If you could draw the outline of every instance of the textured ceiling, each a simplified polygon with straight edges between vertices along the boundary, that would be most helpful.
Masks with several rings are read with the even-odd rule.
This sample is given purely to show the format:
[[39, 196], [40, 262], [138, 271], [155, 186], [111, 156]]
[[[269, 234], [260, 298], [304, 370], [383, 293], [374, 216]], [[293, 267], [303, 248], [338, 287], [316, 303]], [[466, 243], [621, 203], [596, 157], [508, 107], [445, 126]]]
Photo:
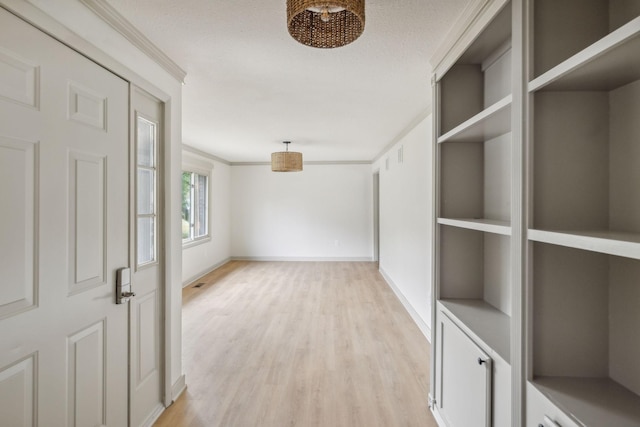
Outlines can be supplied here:
[[114, 7], [187, 72], [183, 95], [183, 142], [232, 162], [252, 162], [269, 161], [271, 151], [281, 150], [283, 140], [292, 140], [291, 149], [303, 152], [305, 161], [352, 161], [371, 160], [411, 123], [429, 108], [431, 95], [429, 59], [470, 0], [366, 0], [366, 24], [364, 34], [352, 44], [338, 49], [323, 50], [303, 46], [290, 37], [286, 28], [286, 0], [108, 0]]

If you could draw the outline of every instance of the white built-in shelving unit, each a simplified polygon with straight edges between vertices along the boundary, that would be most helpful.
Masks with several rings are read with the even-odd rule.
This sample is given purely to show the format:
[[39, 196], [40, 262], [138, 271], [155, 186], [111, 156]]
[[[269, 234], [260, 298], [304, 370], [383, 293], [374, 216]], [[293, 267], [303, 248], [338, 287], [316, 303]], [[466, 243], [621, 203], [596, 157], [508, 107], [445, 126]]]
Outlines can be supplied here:
[[531, 20], [529, 39], [532, 61], [528, 73], [530, 178], [528, 230], [530, 275], [528, 280], [530, 353], [527, 400], [529, 408], [527, 420], [531, 426], [540, 421], [545, 405], [560, 412], [556, 423], [563, 426], [640, 426], [640, 243], [640, 1], [602, 0], [539, 1], [530, 4]]
[[442, 426], [567, 427], [640, 427], [640, 0], [476, 0], [470, 5], [459, 29], [448, 36], [448, 45], [434, 58], [434, 189], [436, 205], [434, 264], [433, 338], [431, 407]]
[[[433, 407], [438, 419], [447, 426], [462, 425], [510, 427], [511, 423], [512, 297], [512, 171], [513, 155], [512, 148], [513, 100], [512, 7], [509, 1], [489, 1], [471, 27], [475, 34], [466, 45], [445, 59], [446, 65], [435, 71], [435, 142], [437, 211], [435, 248], [436, 262], [434, 321], [434, 356]], [[463, 398], [468, 387], [476, 391], [472, 400]], [[472, 384], [473, 378], [482, 383]]]

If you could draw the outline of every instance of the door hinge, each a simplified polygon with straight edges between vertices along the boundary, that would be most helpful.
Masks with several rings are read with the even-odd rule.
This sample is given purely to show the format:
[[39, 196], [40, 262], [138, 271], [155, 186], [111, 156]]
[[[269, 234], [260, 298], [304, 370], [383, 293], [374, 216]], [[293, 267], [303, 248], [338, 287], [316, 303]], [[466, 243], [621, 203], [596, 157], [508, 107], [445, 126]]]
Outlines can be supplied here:
[[428, 405], [430, 409], [434, 409], [436, 404], [436, 400], [430, 395], [428, 397]]

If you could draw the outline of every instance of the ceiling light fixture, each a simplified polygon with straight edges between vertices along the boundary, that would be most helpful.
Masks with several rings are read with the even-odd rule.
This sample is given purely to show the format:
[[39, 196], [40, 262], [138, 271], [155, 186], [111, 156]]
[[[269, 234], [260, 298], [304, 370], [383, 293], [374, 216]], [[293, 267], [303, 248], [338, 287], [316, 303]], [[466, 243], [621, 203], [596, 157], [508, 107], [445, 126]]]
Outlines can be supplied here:
[[287, 7], [288, 29], [291, 36], [299, 42], [305, 45], [318, 48], [334, 48], [346, 45], [354, 41], [362, 34], [365, 24], [365, 11], [364, 0], [287, 0]]
[[290, 141], [283, 141], [286, 147], [286, 151], [282, 152], [275, 152], [271, 154], [271, 163], [272, 171], [277, 172], [298, 172], [303, 170], [303, 164], [302, 153], [298, 152], [288, 152]]

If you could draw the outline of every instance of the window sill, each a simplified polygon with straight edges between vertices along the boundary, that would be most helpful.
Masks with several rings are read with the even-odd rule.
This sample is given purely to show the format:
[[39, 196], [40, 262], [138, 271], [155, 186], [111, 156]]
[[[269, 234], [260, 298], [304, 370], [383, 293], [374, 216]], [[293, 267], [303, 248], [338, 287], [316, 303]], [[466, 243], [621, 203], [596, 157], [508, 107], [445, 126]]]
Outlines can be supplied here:
[[183, 250], [186, 249], [206, 243], [210, 241], [211, 241], [211, 236], [207, 235], [193, 240], [185, 241], [183, 242], [182, 247]]

